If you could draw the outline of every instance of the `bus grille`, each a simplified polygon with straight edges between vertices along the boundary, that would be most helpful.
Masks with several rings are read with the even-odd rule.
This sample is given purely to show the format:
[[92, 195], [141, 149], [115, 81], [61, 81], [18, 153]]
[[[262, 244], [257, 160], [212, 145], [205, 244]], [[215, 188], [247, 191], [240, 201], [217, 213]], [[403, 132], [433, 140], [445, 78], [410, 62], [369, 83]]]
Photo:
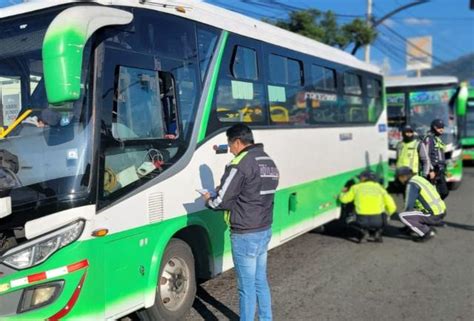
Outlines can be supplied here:
[[150, 193], [148, 197], [148, 204], [149, 222], [152, 223], [159, 222], [163, 220], [164, 209], [163, 204], [163, 193], [161, 192], [157, 192], [153, 193]]

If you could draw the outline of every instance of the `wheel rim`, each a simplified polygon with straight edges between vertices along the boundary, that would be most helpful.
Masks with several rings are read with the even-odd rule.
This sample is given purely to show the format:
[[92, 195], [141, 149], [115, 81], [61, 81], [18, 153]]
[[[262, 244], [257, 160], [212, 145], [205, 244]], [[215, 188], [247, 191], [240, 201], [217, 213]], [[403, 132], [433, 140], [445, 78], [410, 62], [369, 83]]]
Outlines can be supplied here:
[[157, 289], [160, 291], [160, 298], [165, 308], [171, 311], [175, 311], [179, 309], [185, 301], [190, 285], [189, 279], [190, 271], [188, 266], [184, 260], [178, 257], [171, 257], [165, 265], [159, 281], [159, 285]]

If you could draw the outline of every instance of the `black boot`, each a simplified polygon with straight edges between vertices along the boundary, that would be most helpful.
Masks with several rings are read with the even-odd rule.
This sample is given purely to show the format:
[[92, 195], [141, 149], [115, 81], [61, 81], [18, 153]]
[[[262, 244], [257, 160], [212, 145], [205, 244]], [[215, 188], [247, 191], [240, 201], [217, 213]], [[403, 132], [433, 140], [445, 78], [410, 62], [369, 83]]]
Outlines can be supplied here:
[[367, 240], [368, 235], [368, 231], [365, 229], [360, 229], [360, 235], [358, 239], [358, 243], [361, 243]]
[[383, 241], [382, 233], [382, 229], [379, 229], [375, 231], [374, 236], [374, 242], [382, 243]]

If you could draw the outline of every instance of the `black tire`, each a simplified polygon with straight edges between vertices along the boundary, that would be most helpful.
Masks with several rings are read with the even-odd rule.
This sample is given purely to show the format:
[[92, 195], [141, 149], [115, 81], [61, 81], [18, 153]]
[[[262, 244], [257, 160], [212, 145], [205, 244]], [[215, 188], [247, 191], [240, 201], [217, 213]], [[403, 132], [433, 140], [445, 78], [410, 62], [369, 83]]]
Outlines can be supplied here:
[[457, 190], [461, 185], [462, 181], [457, 181], [459, 182], [452, 182], [448, 183], [448, 186], [449, 190]]
[[[193, 253], [187, 243], [179, 239], [172, 239], [169, 243], [164, 253], [158, 277], [158, 283], [156, 289], [156, 296], [154, 306], [137, 312], [138, 317], [142, 320], [146, 321], [150, 320], [180, 320], [186, 315], [191, 308], [195, 298], [196, 292], [195, 264]], [[175, 269], [177, 272], [182, 264], [181, 275], [185, 279], [176, 278], [172, 280], [169, 278], [174, 273], [168, 273], [169, 269]], [[171, 294], [177, 294], [180, 298], [173, 297], [173, 300]], [[178, 271], [175, 276], [180, 274]]]

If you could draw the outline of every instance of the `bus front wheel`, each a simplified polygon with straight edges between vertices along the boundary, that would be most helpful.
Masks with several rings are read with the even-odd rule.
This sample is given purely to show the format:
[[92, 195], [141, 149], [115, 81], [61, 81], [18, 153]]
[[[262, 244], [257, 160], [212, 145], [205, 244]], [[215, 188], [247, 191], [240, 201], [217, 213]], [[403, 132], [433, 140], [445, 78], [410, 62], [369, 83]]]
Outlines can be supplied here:
[[195, 276], [194, 257], [190, 247], [183, 241], [179, 239], [172, 239], [169, 243], [163, 256], [156, 291], [155, 304], [149, 308], [138, 312], [139, 317], [143, 320], [180, 320], [191, 308], [195, 298], [196, 292], [196, 283]]

